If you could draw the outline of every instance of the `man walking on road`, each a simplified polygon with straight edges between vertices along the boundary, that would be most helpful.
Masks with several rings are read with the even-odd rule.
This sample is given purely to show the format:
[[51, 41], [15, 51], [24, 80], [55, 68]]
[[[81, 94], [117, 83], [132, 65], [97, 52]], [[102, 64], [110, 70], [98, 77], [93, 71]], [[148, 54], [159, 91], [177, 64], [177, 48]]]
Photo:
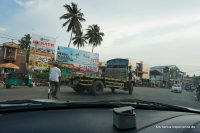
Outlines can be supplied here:
[[59, 82], [61, 81], [59, 81], [61, 77], [61, 71], [58, 67], [58, 65], [56, 61], [55, 63], [54, 61], [53, 66], [54, 67], [50, 68], [49, 78], [51, 86], [53, 83], [55, 86], [55, 88], [52, 93], [52, 97], [57, 99], [58, 98], [57, 95], [58, 90], [59, 86]]

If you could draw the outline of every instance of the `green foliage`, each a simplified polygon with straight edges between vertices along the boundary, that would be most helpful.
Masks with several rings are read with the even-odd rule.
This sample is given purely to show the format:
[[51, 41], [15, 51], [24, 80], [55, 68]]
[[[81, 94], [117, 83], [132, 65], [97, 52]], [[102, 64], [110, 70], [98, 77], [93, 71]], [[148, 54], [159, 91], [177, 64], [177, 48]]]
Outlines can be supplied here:
[[27, 64], [29, 60], [30, 47], [31, 43], [31, 38], [30, 34], [25, 34], [27, 35], [23, 35], [25, 36], [23, 37], [19, 40], [18, 41], [21, 49], [23, 49], [27, 51], [27, 52], [26, 58], [27, 56], [26, 60]]
[[31, 73], [32, 77], [33, 78], [44, 79], [48, 80], [49, 76], [49, 72], [33, 72]]
[[18, 41], [20, 45], [20, 48], [26, 50], [30, 49], [31, 42], [31, 38], [30, 34], [25, 34], [27, 35], [23, 35], [25, 36], [23, 37], [19, 40]]
[[92, 44], [92, 53], [95, 46], [96, 47], [99, 45], [101, 45], [101, 43], [103, 40], [102, 36], [104, 36], [104, 33], [102, 32], [100, 32], [100, 28], [96, 23], [95, 25], [91, 25], [88, 27], [86, 35], [85, 35], [88, 40], [89, 44]]
[[83, 19], [84, 15], [85, 14], [81, 13], [81, 9], [78, 9], [78, 8], [77, 4], [73, 3], [70, 4], [72, 5], [69, 5], [65, 4], [64, 7], [67, 11], [68, 12], [64, 14], [59, 18], [62, 19], [67, 20], [65, 21], [67, 22], [63, 23], [63, 27], [67, 26], [68, 24], [67, 31], [68, 32], [72, 31], [71, 32], [71, 36], [70, 41], [68, 47], [70, 46], [71, 41], [72, 37], [72, 33], [77, 34], [81, 32], [81, 28], [82, 28], [81, 22], [85, 21], [84, 17]]
[[87, 43], [86, 40], [86, 38], [83, 34], [83, 32], [79, 32], [81, 33], [77, 33], [75, 37], [74, 37], [71, 39], [75, 42], [73, 42], [74, 46], [77, 46], [79, 50], [79, 47], [84, 47], [84, 44]]
[[200, 76], [195, 76], [195, 74], [192, 78], [192, 82], [195, 86], [196, 85], [200, 84]]

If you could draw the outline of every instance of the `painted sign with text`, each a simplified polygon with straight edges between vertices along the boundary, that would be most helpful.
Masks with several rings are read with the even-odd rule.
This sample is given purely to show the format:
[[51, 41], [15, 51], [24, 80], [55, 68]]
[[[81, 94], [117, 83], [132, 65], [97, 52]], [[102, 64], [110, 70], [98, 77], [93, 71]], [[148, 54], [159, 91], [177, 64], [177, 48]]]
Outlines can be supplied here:
[[48, 68], [49, 67], [48, 62], [48, 61], [53, 59], [54, 57], [55, 59], [55, 51], [56, 39], [54, 38], [41, 35], [33, 34], [31, 40], [31, 44], [29, 60], [29, 66], [36, 70], [44, 70]]
[[74, 71], [84, 73], [95, 72], [99, 71], [98, 70], [99, 54], [95, 53], [93, 53], [81, 50], [70, 48], [59, 46], [57, 52], [57, 57], [56, 59], [57, 61], [62, 63], [62, 67], [64, 67], [70, 69], [74, 72]]

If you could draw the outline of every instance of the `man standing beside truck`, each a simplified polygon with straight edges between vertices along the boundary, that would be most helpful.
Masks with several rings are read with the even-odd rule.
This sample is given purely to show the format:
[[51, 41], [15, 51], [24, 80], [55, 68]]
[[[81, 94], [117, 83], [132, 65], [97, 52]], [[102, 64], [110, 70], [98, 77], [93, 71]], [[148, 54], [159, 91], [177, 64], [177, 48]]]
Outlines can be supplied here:
[[133, 76], [133, 73], [131, 68], [133, 67], [129, 66], [129, 75], [128, 73], [129, 77], [129, 81], [132, 80]]
[[59, 84], [61, 76], [61, 71], [58, 67], [58, 65], [56, 61], [55, 63], [54, 61], [53, 66], [54, 67], [50, 68], [49, 78], [51, 86], [53, 84], [55, 87], [54, 91], [52, 93], [52, 97], [57, 99], [58, 98], [57, 95], [58, 90], [59, 86]]

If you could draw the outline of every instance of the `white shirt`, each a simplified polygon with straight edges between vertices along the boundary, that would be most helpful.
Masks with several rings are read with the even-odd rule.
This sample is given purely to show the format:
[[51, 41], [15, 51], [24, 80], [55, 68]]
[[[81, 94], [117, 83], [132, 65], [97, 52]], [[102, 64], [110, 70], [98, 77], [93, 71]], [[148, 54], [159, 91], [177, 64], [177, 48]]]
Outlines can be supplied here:
[[60, 82], [59, 81], [59, 77], [61, 77], [61, 70], [60, 69], [56, 67], [52, 67], [50, 70], [49, 76], [49, 80], [52, 81]]

